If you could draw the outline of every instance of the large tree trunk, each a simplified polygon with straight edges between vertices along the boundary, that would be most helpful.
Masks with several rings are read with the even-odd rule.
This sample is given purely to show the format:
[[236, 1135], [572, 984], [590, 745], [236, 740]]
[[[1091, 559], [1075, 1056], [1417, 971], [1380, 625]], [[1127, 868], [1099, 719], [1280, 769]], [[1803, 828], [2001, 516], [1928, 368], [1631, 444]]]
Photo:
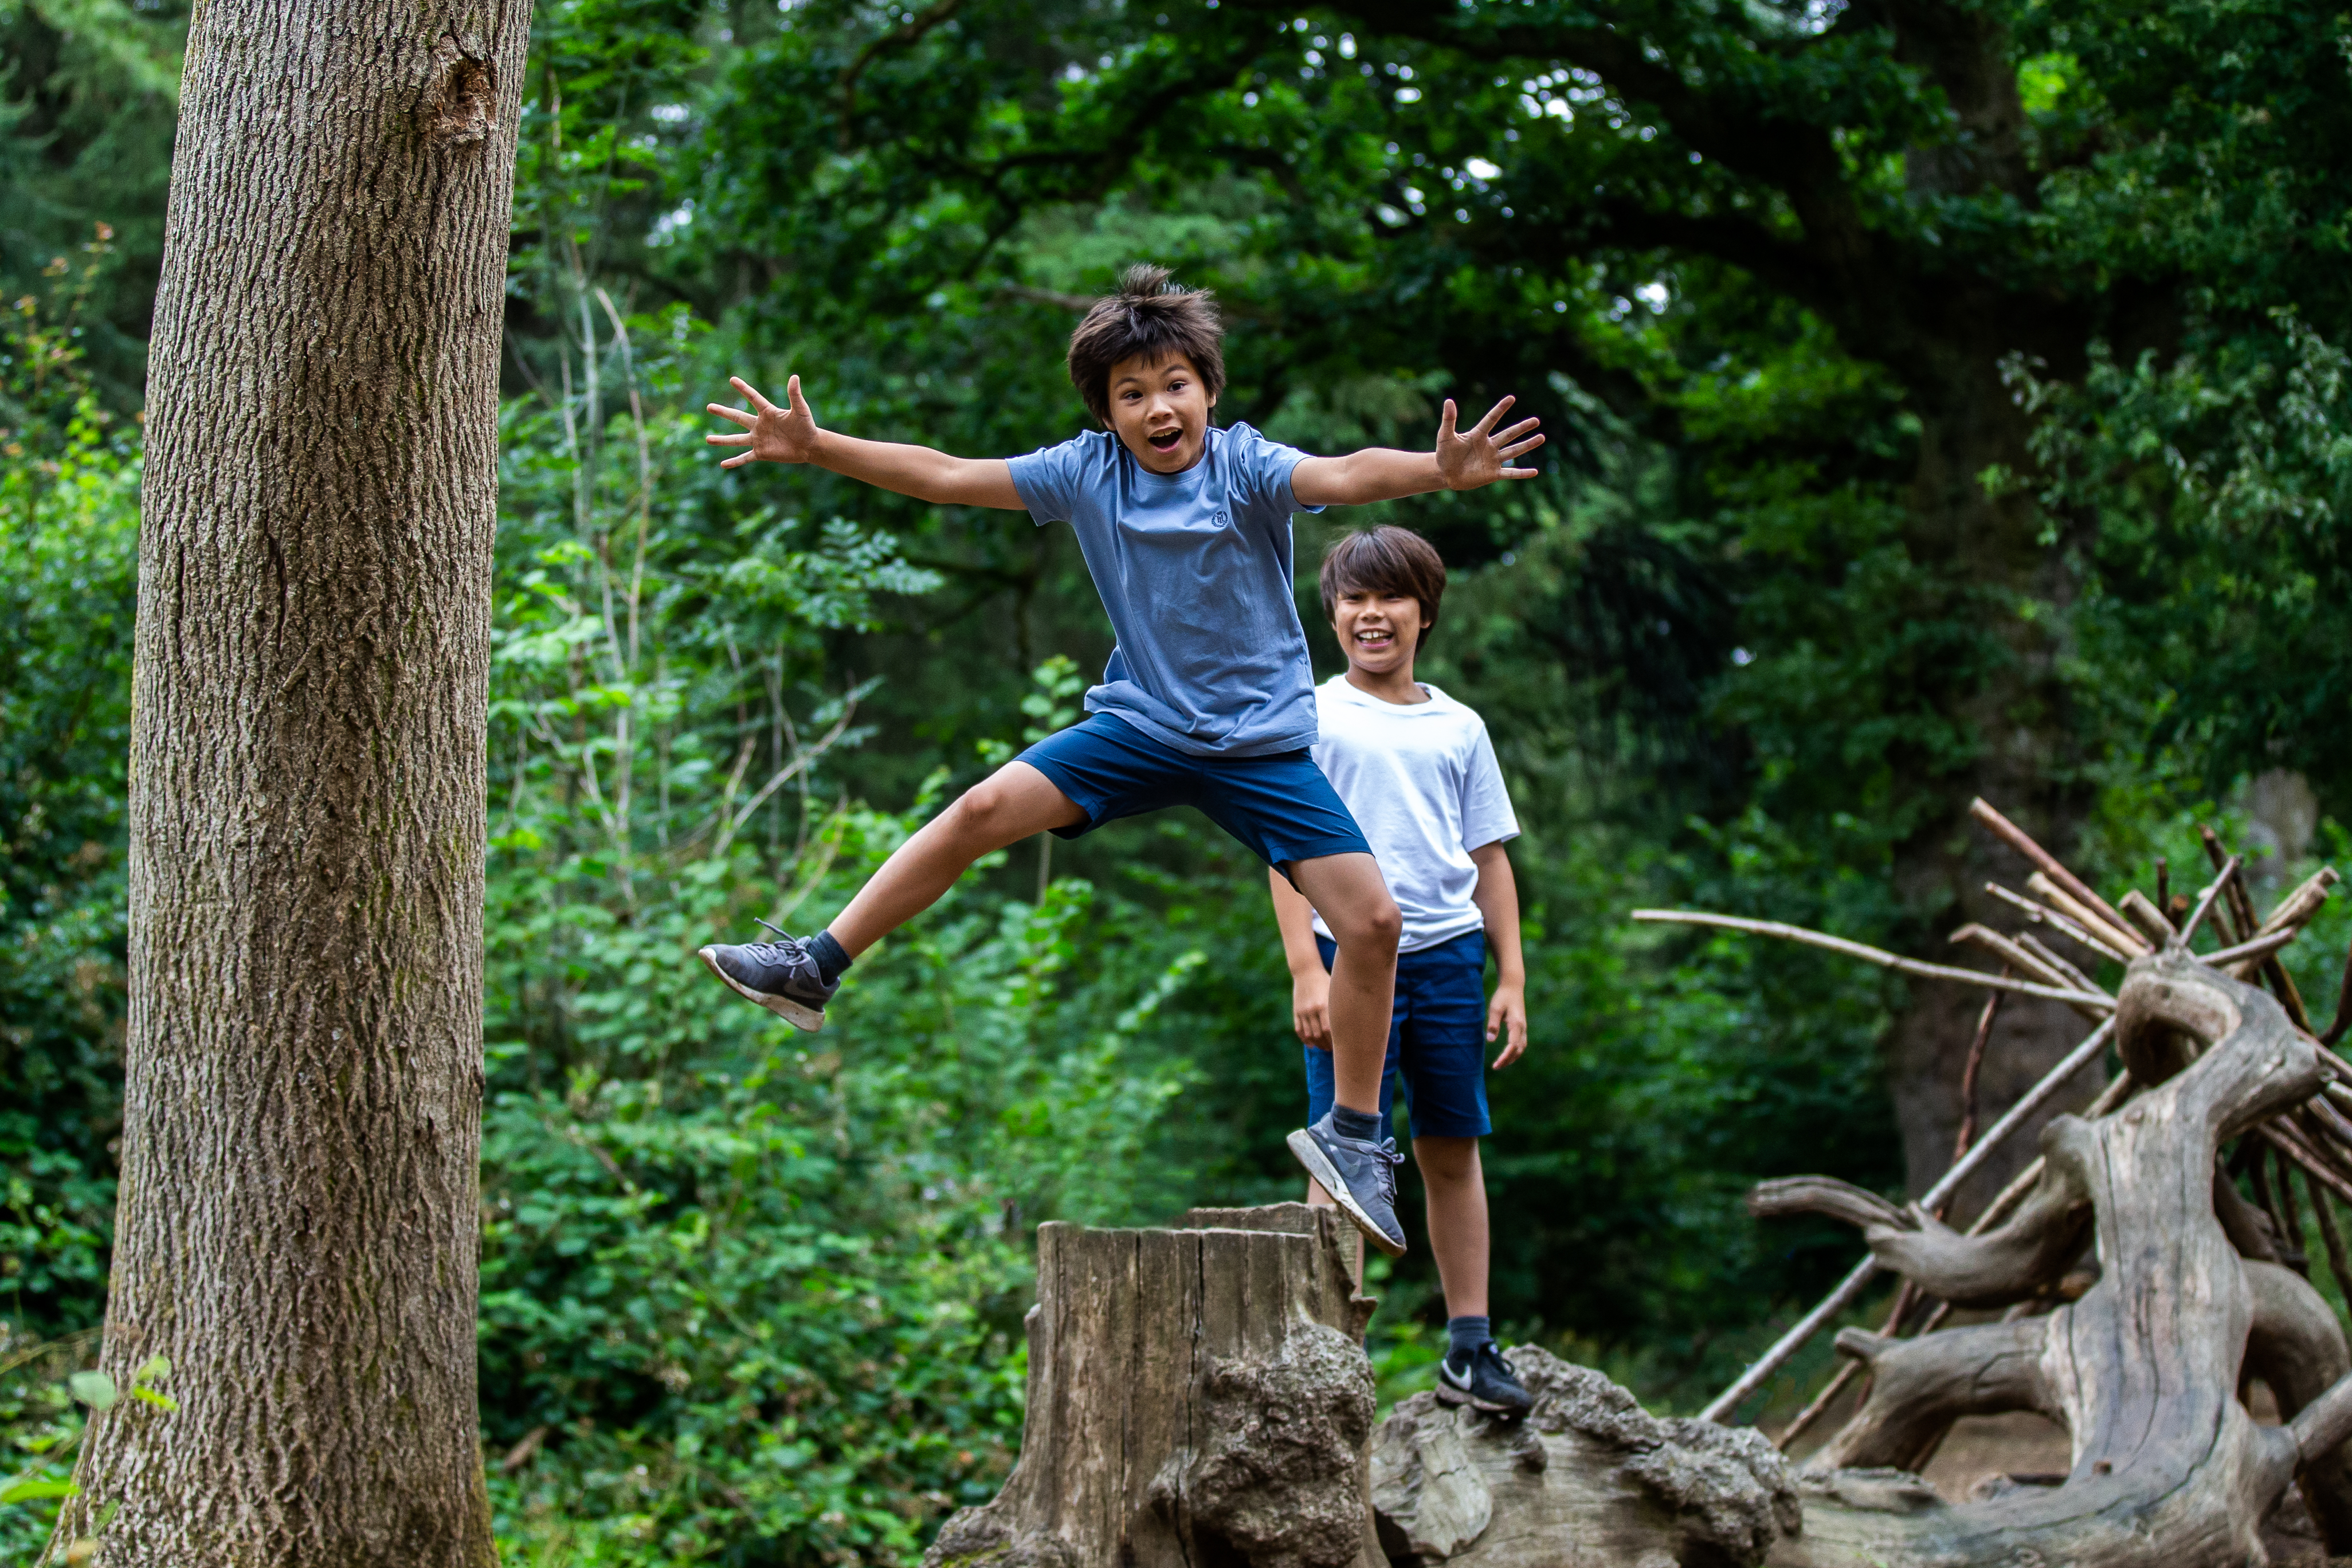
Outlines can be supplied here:
[[[2063, 858], [2085, 807], [2065, 692], [2057, 669], [2058, 639], [2048, 622], [2017, 614], [2018, 600], [2063, 605], [2069, 592], [2055, 552], [2038, 542], [2043, 521], [2029, 492], [1990, 494], [1979, 477], [1992, 465], [2029, 472], [2031, 421], [2001, 384], [1998, 359], [2015, 345], [1992, 316], [1943, 323], [1954, 341], [1922, 351], [1916, 388], [1923, 426], [1906, 538], [1931, 602], [1920, 607], [1922, 624], [1982, 630], [1996, 656], [1973, 658], [1962, 648], [1934, 648], [1917, 679], [1956, 728], [1950, 740], [1973, 751], [1963, 763], [1930, 746], [1906, 750], [1897, 758], [1923, 807], [1920, 827], [1896, 854], [1897, 891], [1927, 936], [1917, 955], [1938, 962], [1956, 962], [1945, 939], [1964, 924], [2012, 925], [2005, 908], [1983, 890], [1988, 879], [2021, 890], [2031, 868], [2016, 852], [1971, 827], [1967, 812], [1972, 797], [1997, 801], [2038, 841]], [[1985, 1002], [1983, 992], [1941, 982], [1917, 981], [1888, 1041], [1888, 1074], [1912, 1194], [1923, 1193], [1951, 1165], [1961, 1111], [1961, 1076]], [[2011, 996], [1999, 1011], [1977, 1089], [1978, 1127], [1988, 1125], [2046, 1075], [2081, 1037], [2080, 1022], [2060, 1003]], [[2085, 1105], [2105, 1084], [2095, 1064], [1954, 1196], [1953, 1217], [1965, 1221], [2031, 1161], [2040, 1124]], [[2087, 969], [2095, 961], [2073, 950], [2067, 956]]]
[[160, 1354], [175, 1411], [129, 1399], [95, 1419], [54, 1547], [96, 1532], [108, 1567], [439, 1568], [494, 1562], [478, 1446], [475, 1335], [487, 675], [496, 471], [495, 396], [526, 0], [463, 7], [434, 0], [208, 0], [192, 28], [151, 372], [131, 787], [131, 994], [119, 1216], [102, 1364], [120, 1383]]

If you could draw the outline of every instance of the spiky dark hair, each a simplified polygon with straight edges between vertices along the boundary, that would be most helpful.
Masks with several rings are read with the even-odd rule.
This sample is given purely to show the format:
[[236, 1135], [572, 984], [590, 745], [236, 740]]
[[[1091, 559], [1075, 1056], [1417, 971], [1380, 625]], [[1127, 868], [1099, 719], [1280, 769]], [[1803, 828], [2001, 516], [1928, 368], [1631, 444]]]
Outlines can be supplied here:
[[1156, 363], [1180, 354], [1192, 364], [1212, 401], [1223, 390], [1224, 379], [1222, 352], [1223, 322], [1211, 292], [1175, 286], [1166, 268], [1140, 263], [1125, 269], [1116, 293], [1097, 300], [1070, 338], [1067, 363], [1071, 380], [1097, 420], [1109, 425], [1108, 383], [1113, 368], [1122, 362], [1140, 355]]

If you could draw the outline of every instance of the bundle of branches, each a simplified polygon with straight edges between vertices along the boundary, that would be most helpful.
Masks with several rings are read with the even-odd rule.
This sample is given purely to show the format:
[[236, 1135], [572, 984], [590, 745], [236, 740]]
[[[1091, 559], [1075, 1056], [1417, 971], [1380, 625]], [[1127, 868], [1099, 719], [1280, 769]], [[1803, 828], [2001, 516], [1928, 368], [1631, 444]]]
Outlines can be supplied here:
[[[2324, 869], [2260, 916], [2232, 857], [2205, 833], [2217, 874], [2195, 899], [2173, 898], [2160, 866], [2155, 898], [2134, 890], [2114, 906], [1981, 800], [1973, 814], [2036, 867], [2024, 892], [1990, 889], [2029, 923], [2011, 935], [1972, 925], [1954, 936], [2000, 959], [1998, 973], [1923, 963], [1791, 926], [1691, 911], [1638, 910], [1636, 918], [1749, 930], [1993, 991], [1973, 1053], [1979, 1058], [2001, 992], [2054, 997], [2096, 1023], [2081, 1043], [1980, 1138], [1965, 1119], [1955, 1164], [1925, 1195], [1905, 1206], [1827, 1177], [1764, 1183], [1749, 1199], [1756, 1214], [1824, 1213], [1857, 1226], [1871, 1255], [1704, 1412], [1722, 1421], [1886, 1269], [1904, 1281], [1880, 1333], [1848, 1329], [1837, 1342], [1850, 1361], [1780, 1437], [1791, 1443], [1859, 1373], [1871, 1379], [1858, 1409], [1806, 1468], [1821, 1484], [1807, 1515], [1803, 1561], [2221, 1564], [2260, 1561], [2260, 1523], [2295, 1477], [2332, 1552], [2352, 1552], [2352, 1468], [2338, 1450], [2352, 1424], [2352, 1362], [2337, 1316], [2308, 1281], [2296, 1185], [2303, 1187], [2337, 1283], [2352, 1300], [2352, 1273], [2332, 1204], [2352, 1199], [2352, 1070], [2330, 1049], [2347, 1023], [2345, 1003], [2322, 1034], [2276, 955], [2301, 934], [2339, 879]], [[2033, 1409], [2068, 1427], [2074, 1458], [2065, 1479], [1947, 1509], [1922, 1488], [1836, 1486], [1831, 1478], [1866, 1468], [1919, 1469], [1959, 1415]], [[2114, 1048], [2124, 1069], [2083, 1115], [2054, 1118], [2042, 1132], [2042, 1154], [1962, 1233], [1943, 1223], [1942, 1205], [1980, 1163], [2086, 1065]], [[2257, 1427], [2242, 1398], [2249, 1373], [2269, 1385], [2286, 1426]], [[2112, 994], [2053, 942], [2126, 968]], [[1999, 1321], [1946, 1326], [1953, 1309], [2007, 1309]]]

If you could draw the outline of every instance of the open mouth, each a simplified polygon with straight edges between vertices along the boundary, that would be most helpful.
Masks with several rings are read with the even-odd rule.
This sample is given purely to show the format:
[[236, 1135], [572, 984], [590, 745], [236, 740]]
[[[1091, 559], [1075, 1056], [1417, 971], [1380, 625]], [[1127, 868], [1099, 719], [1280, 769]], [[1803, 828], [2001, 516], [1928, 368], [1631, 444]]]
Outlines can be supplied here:
[[1393, 633], [1384, 629], [1360, 631], [1355, 635], [1354, 640], [1358, 647], [1370, 650], [1383, 649], [1393, 644]]
[[1171, 454], [1181, 444], [1183, 433], [1180, 427], [1164, 432], [1149, 435], [1147, 438], [1150, 446], [1157, 451]]

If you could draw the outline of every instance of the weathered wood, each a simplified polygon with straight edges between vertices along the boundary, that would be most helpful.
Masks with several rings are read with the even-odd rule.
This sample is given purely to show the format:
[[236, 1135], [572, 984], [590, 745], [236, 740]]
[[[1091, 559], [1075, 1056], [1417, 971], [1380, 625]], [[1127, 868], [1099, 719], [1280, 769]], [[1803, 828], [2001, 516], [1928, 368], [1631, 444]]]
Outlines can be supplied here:
[[1029, 1318], [1028, 1398], [1021, 1458], [996, 1500], [951, 1518], [925, 1558], [930, 1568], [1087, 1568], [1112, 1563], [1140, 1568], [1381, 1568], [1367, 1499], [1366, 1463], [1374, 1408], [1372, 1376], [1359, 1337], [1372, 1304], [1353, 1293], [1338, 1214], [1291, 1203], [1256, 1210], [1195, 1211], [1172, 1229], [1095, 1229], [1055, 1222], [1039, 1227], [1038, 1300]]
[[[2033, 1200], [2000, 1231], [1981, 1237], [1872, 1238], [1890, 1268], [1975, 1276], [2005, 1271], [2012, 1287], [2037, 1271], [2052, 1286], [2074, 1249], [2028, 1245], [2022, 1230], [2065, 1231], [2089, 1204], [2101, 1276], [2080, 1298], [2042, 1318], [1957, 1330], [1895, 1344], [1851, 1335], [1842, 1347], [1874, 1360], [1873, 1394], [1821, 1458], [1801, 1537], [1782, 1539], [1771, 1560], [1789, 1568], [2040, 1563], [2091, 1568], [2238, 1568], [2262, 1560], [2260, 1524], [2300, 1470], [2306, 1504], [2336, 1551], [2347, 1551], [2352, 1487], [2339, 1449], [2352, 1419], [2342, 1331], [2309, 1284], [2278, 1265], [2244, 1258], [2217, 1209], [2213, 1167], [2222, 1142], [2259, 1127], [2316, 1092], [2323, 1070], [2315, 1043], [2295, 1030], [2276, 1000], [2174, 949], [2135, 962], [2119, 994], [2115, 1032], [2119, 1053], [2152, 1087], [2128, 1108], [2094, 1121], [2063, 1117], [2044, 1133], [2046, 1171]], [[2074, 1459], [2065, 1481], [1948, 1508], [1904, 1479], [1861, 1479], [1826, 1466], [1885, 1464], [1953, 1414], [2038, 1409], [2069, 1429]], [[2242, 1370], [2262, 1375], [2293, 1421], [2287, 1428], [2257, 1426], [2239, 1395]]]
[[[2095, 922], [2105, 921], [2128, 933], [2128, 927], [2118, 913], [2051, 853], [1980, 796], [1970, 802], [1969, 816], [2034, 864], [2039, 874], [2050, 879], [2092, 913]], [[2126, 952], [2138, 951], [2128, 939], [2122, 945]]]
[[[2098, 1059], [2106, 1048], [2115, 1023], [2109, 1018], [2058, 1062], [2033, 1089], [2011, 1106], [1963, 1157], [1955, 1163], [1915, 1205], [1923, 1211], [1934, 1213], [2012, 1131], [2036, 1114], [2076, 1073]], [[1865, 1258], [1820, 1303], [1744, 1371], [1740, 1377], [1699, 1413], [1703, 1419], [1725, 1420], [1801, 1346], [1860, 1296], [1878, 1270], [1875, 1257]]]
[[1461, 1564], [1467, 1568], [1667, 1568], [1675, 1563], [1738, 1568], [1759, 1562], [1777, 1541], [1802, 1523], [1796, 1487], [1785, 1459], [1759, 1433], [1701, 1420], [1656, 1418], [1603, 1375], [1523, 1345], [1507, 1352], [1536, 1402], [1524, 1422], [1506, 1422], [1418, 1394], [1402, 1403], [1379, 1431], [1372, 1456], [1372, 1495], [1389, 1562], [1402, 1565]]

